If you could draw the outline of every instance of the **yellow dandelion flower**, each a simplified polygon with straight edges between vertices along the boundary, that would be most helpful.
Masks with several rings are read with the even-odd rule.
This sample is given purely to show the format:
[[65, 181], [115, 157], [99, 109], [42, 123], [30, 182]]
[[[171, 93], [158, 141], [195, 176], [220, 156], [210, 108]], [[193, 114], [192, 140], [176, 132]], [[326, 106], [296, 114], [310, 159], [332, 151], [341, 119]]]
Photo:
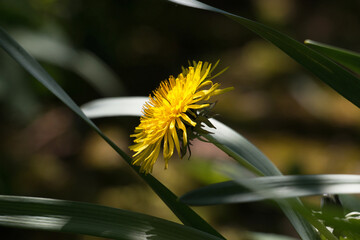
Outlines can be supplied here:
[[233, 88], [219, 89], [220, 84], [211, 82], [210, 80], [222, 73], [225, 69], [211, 78], [211, 73], [218, 63], [218, 61], [212, 69], [211, 64], [199, 62], [195, 63], [187, 68], [176, 78], [170, 76], [168, 80], [164, 80], [157, 89], [153, 92], [153, 96], [149, 95], [149, 100], [143, 107], [143, 115], [140, 119], [140, 124], [135, 129], [135, 133], [130, 136], [135, 138], [134, 145], [128, 147], [136, 153], [133, 156], [133, 164], [140, 165], [140, 172], [150, 173], [162, 149], [165, 162], [165, 170], [168, 166], [168, 161], [172, 156], [175, 149], [181, 157], [185, 154], [190, 140], [198, 133], [201, 133], [201, 123], [211, 124], [207, 120], [206, 110], [211, 106], [207, 101], [213, 96], [223, 93]]

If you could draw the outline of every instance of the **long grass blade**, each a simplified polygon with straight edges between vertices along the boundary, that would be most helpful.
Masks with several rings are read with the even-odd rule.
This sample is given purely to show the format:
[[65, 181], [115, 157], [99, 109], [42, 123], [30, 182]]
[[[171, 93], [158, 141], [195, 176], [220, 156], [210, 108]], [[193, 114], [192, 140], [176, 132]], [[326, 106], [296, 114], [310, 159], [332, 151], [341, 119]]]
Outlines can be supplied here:
[[234, 181], [229, 181], [210, 185], [190, 192], [180, 198], [181, 200], [191, 205], [207, 205], [236, 203], [257, 201], [269, 199], [281, 199], [288, 198], [309, 196], [327, 194], [353, 194], [360, 193], [360, 175], [354, 175], [331, 174], [327, 175], [309, 175], [287, 176], [278, 176], [237, 179]]
[[151, 216], [134, 212], [92, 204], [52, 199], [15, 196], [8, 196], [0, 195], [0, 225], [2, 226], [61, 232], [82, 234], [113, 239], [132, 240], [151, 239], [166, 240], [170, 239], [174, 240], [191, 239], [205, 240], [210, 239], [219, 240], [222, 239], [196, 229]]

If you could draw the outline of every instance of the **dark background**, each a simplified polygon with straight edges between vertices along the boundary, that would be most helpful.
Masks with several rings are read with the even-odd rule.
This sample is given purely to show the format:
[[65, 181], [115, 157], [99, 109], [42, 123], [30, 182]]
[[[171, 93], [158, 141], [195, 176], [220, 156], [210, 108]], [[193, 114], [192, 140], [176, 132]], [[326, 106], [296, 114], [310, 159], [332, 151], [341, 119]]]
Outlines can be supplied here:
[[[237, 23], [221, 15], [180, 6], [165, 1], [83, 0], [2, 0], [0, 4], [0, 26], [8, 32], [34, 56], [79, 105], [98, 98], [117, 96], [146, 96], [170, 75], [177, 75], [190, 59], [215, 62], [221, 60], [218, 70], [230, 66], [229, 70], [214, 80], [226, 87], [234, 86], [235, 90], [220, 97], [214, 112], [220, 114], [217, 118], [241, 133], [257, 146], [286, 174], [359, 173], [360, 113], [358, 109], [273, 46]], [[1, 194], [33, 196], [90, 202], [141, 212], [175, 221], [177, 220], [161, 201], [104, 142], [56, 98], [17, 65], [4, 51], [0, 51], [0, 133], [0, 188]], [[277, 29], [301, 42], [310, 39], [360, 52], [359, 35], [359, 1], [258, 0], [254, 1], [203, 1], [224, 10], [261, 22]], [[199, 213], [229, 239], [239, 239], [247, 231], [270, 232], [296, 236], [290, 224], [277, 207], [270, 202], [224, 206], [196, 208]], [[221, 176], [209, 170], [213, 163], [231, 160], [214, 146], [194, 141], [191, 160], [172, 158], [168, 170], [164, 171], [162, 158], [158, 160], [153, 174], [178, 195], [207, 184], [223, 180]], [[139, 122], [137, 118], [96, 119], [101, 129], [125, 151], [131, 143], [130, 134]], [[92, 237], [24, 230], [0, 228], [1, 236], [5, 239], [97, 239]], [[307, 202], [316, 208], [319, 203], [319, 198], [306, 198]]]

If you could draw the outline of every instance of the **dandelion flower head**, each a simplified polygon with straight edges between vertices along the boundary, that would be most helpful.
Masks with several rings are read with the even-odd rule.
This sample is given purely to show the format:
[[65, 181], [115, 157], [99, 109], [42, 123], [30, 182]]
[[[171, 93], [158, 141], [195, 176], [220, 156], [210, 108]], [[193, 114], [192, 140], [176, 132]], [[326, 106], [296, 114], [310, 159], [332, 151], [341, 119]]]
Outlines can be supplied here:
[[211, 105], [208, 101], [212, 96], [219, 95], [233, 88], [219, 89], [220, 84], [212, 82], [212, 79], [222, 73], [225, 69], [214, 76], [210, 75], [218, 63], [218, 61], [213, 68], [207, 61], [203, 64], [200, 60], [199, 62], [195, 62], [187, 68], [183, 68], [183, 71], [176, 78], [172, 76], [160, 83], [160, 86], [153, 92], [153, 96], [149, 95], [149, 101], [144, 104], [143, 109], [143, 115], [140, 119], [140, 124], [135, 128], [135, 132], [130, 136], [135, 138], [134, 145], [128, 147], [136, 153], [133, 156], [133, 164], [140, 166], [140, 171], [146, 174], [152, 172], [153, 167], [162, 149], [165, 162], [165, 170], [168, 166], [168, 162], [174, 153], [175, 149], [180, 157], [182, 157], [188, 146], [190, 140], [196, 135], [196, 131], [201, 133], [201, 122], [210, 126], [204, 110], [208, 109]]

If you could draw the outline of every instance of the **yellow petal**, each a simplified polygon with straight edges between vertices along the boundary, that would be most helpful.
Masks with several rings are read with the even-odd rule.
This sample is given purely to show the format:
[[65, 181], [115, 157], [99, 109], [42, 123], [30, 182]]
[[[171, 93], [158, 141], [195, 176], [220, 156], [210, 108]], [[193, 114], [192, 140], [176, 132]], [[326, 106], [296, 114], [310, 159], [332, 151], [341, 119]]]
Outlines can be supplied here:
[[175, 120], [173, 120], [170, 125], [169, 130], [171, 134], [173, 140], [175, 144], [175, 146], [179, 156], [180, 156], [180, 145], [178, 136], [176, 131], [175, 124]]
[[209, 106], [211, 104], [199, 104], [201, 105], [196, 104], [195, 104], [188, 105], [188, 108], [191, 109], [201, 109]]
[[182, 113], [181, 116], [181, 118], [189, 124], [193, 126], [197, 125], [195, 124], [197, 123], [193, 121], [184, 113]]
[[187, 131], [185, 126], [182, 121], [178, 118], [177, 117], [176, 122], [178, 127], [182, 130], [183, 134], [183, 146], [186, 146], [187, 144]]

